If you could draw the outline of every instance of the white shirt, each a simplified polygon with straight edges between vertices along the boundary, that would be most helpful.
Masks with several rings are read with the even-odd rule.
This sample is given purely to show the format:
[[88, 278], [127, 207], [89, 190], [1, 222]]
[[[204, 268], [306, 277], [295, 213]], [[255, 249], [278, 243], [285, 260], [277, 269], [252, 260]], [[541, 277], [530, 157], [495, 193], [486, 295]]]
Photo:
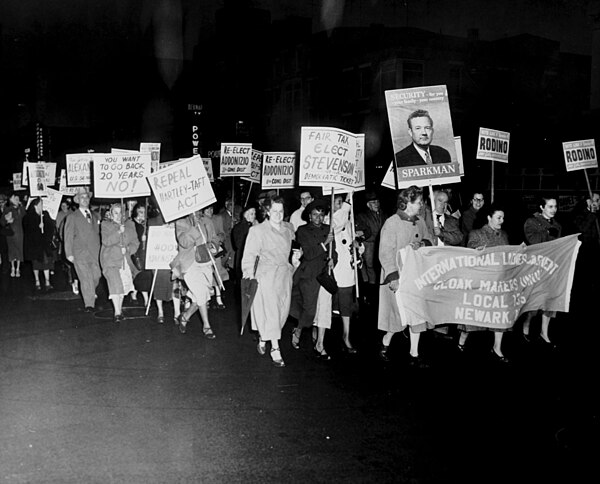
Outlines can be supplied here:
[[302, 214], [304, 210], [305, 207], [302, 206], [293, 212], [290, 218], [290, 222], [294, 227], [294, 231], [296, 231], [297, 230], [299, 226], [305, 225], [307, 222], [302, 219]]

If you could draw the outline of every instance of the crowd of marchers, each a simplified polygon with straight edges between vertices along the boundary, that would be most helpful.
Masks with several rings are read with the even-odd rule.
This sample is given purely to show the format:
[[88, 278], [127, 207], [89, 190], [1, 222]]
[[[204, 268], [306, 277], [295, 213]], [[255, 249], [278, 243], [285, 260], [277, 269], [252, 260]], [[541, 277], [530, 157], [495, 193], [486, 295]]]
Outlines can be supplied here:
[[[25, 269], [33, 271], [34, 291], [52, 291], [55, 271], [61, 271], [73, 292], [80, 295], [85, 312], [96, 312], [99, 288], [105, 287], [118, 324], [124, 318], [124, 300], [155, 306], [156, 323], [165, 324], [169, 318], [183, 335], [194, 315], [198, 312], [204, 337], [211, 340], [218, 338], [210, 323], [211, 312], [242, 301], [243, 279], [258, 281], [250, 298], [249, 325], [256, 335], [257, 353], [270, 356], [273, 366], [286, 366], [280, 345], [284, 325], [291, 324], [291, 348], [297, 350], [309, 338], [317, 358], [329, 360], [325, 336], [335, 320], [341, 325], [342, 340], [336, 343], [350, 356], [358, 352], [351, 328], [360, 323], [359, 308], [368, 308], [368, 315], [376, 314], [381, 337], [378, 357], [387, 362], [392, 356], [389, 349], [394, 334], [402, 332], [410, 341], [408, 360], [411, 366], [426, 367], [429, 363], [418, 354], [421, 333], [430, 329], [455, 339], [456, 350], [463, 353], [470, 333], [487, 329], [463, 324], [452, 328], [436, 326], [436, 321], [408, 327], [401, 317], [396, 300], [401, 269], [396, 256], [399, 250], [410, 245], [414, 250], [426, 246], [461, 246], [476, 249], [519, 243], [530, 245], [554, 240], [571, 233], [580, 233], [581, 247], [575, 276], [585, 280], [598, 272], [600, 260], [600, 235], [598, 231], [599, 195], [582, 196], [581, 202], [564, 219], [568, 224], [557, 222], [558, 198], [552, 194], [540, 196], [534, 213], [526, 218], [518, 234], [509, 234], [503, 227], [510, 210], [497, 203], [489, 203], [483, 191], [472, 192], [465, 207], [456, 206], [451, 190], [437, 190], [426, 196], [421, 188], [412, 186], [396, 193], [395, 208], [384, 215], [377, 191], [369, 191], [357, 198], [359, 207], [349, 194], [319, 197], [307, 189], [291, 204], [273, 191], [259, 193], [258, 198], [244, 207], [234, 206], [231, 197], [167, 224], [152, 197], [107, 205], [93, 204], [93, 193], [83, 186], [71, 197], [64, 197], [55, 220], [49, 216], [42, 198], [28, 198], [19, 192], [0, 194], [0, 261], [9, 278], [19, 278]], [[177, 252], [168, 269], [150, 270], [145, 268], [148, 232], [150, 226], [171, 226], [175, 232]], [[525, 313], [514, 328], [525, 343], [535, 340], [553, 349], [550, 327], [554, 312], [541, 311]], [[492, 331], [490, 355], [498, 363], [509, 362], [502, 349], [504, 331]], [[231, 290], [224, 294], [225, 282]]]

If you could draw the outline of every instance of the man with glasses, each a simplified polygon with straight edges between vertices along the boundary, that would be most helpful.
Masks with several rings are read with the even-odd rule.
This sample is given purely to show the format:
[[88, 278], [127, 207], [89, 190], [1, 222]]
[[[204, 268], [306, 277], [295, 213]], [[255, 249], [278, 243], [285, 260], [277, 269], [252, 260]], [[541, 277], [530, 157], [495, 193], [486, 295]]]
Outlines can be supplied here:
[[469, 208], [464, 211], [462, 215], [460, 227], [463, 234], [465, 238], [465, 244], [469, 233], [473, 229], [479, 227], [474, 227], [478, 214], [483, 206], [484, 206], [485, 200], [483, 193], [479, 192], [474, 192], [471, 200]]
[[314, 199], [309, 191], [304, 191], [300, 193], [300, 198], [301, 206], [297, 210], [293, 212], [290, 218], [290, 222], [293, 226], [295, 232], [300, 225], [301, 226], [307, 223], [303, 218], [302, 215], [306, 206], [311, 203]]

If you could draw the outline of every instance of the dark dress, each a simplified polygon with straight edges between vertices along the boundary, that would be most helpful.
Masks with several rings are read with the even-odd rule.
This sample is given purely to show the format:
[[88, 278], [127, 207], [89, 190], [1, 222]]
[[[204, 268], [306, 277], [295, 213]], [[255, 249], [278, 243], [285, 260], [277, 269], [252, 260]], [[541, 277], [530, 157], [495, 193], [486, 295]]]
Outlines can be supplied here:
[[146, 226], [133, 220], [139, 242], [139, 247], [135, 254], [140, 262], [140, 271], [136, 276], [134, 280], [134, 286], [136, 290], [143, 292], [149, 292], [151, 289], [153, 273], [149, 270], [145, 270], [146, 246], [141, 237], [145, 234]]
[[316, 277], [326, 266], [329, 251], [321, 245], [326, 240], [330, 230], [329, 225], [322, 224], [318, 227], [310, 223], [299, 227], [296, 233], [296, 240], [302, 249], [303, 253], [300, 265], [295, 272], [293, 278], [292, 300], [289, 314], [298, 320], [298, 327], [303, 328], [312, 326], [314, 322], [320, 285]]
[[252, 225], [245, 219], [235, 224], [231, 232], [232, 246], [235, 252], [234, 263], [234, 273], [237, 281], [241, 280], [242, 276], [242, 271], [241, 264], [244, 250], [249, 230]]
[[39, 214], [33, 210], [29, 210], [23, 218], [24, 252], [24, 259], [32, 262], [33, 270], [50, 270], [54, 268], [54, 263], [56, 259], [55, 252], [52, 242], [56, 228], [54, 222], [46, 211], [43, 212], [43, 220], [44, 228], [43, 233], [39, 225], [41, 218]]

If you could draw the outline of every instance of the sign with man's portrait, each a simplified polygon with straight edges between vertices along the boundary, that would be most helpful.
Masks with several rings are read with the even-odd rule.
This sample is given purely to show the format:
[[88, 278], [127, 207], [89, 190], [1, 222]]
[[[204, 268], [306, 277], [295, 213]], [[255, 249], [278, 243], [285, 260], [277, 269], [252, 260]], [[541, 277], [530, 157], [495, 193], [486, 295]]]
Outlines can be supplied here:
[[[419, 185], [426, 184], [430, 181], [436, 184], [454, 183], [461, 172], [456, 151], [446, 85], [385, 91], [395, 162], [398, 170], [398, 183], [410, 182]], [[453, 182], [444, 180], [453, 177]]]

